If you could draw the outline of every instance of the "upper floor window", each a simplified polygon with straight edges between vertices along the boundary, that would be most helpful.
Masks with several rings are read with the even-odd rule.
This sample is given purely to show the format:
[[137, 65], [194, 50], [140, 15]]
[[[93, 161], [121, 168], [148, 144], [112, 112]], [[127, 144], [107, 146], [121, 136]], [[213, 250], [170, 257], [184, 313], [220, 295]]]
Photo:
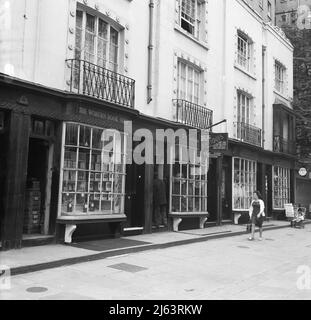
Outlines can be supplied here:
[[100, 18], [92, 15], [84, 11], [78, 10], [76, 12], [76, 31], [75, 54], [75, 59], [84, 60], [89, 62], [116, 72], [118, 71], [119, 37], [119, 31], [107, 22]]
[[180, 0], [180, 25], [182, 29], [183, 29], [195, 37], [198, 38], [200, 37], [200, 31], [201, 27], [202, 15], [204, 11], [203, 9], [203, 5], [204, 1], [200, 0]]
[[237, 47], [238, 45], [237, 57], [237, 61], [239, 66], [240, 66], [247, 71], [250, 71], [251, 67], [252, 49], [252, 42], [247, 36], [240, 32], [238, 32], [238, 42]]
[[237, 121], [240, 123], [250, 124], [251, 120], [251, 111], [252, 101], [252, 97], [251, 97], [243, 92], [238, 90], [237, 95], [237, 102], [238, 100], [237, 107]]
[[178, 61], [178, 99], [186, 100], [193, 103], [199, 104], [200, 100], [201, 75], [202, 71], [194, 67], [193, 66], [182, 61]]
[[280, 93], [284, 94], [285, 92], [285, 81], [286, 69], [282, 64], [277, 61], [275, 61], [275, 89]]

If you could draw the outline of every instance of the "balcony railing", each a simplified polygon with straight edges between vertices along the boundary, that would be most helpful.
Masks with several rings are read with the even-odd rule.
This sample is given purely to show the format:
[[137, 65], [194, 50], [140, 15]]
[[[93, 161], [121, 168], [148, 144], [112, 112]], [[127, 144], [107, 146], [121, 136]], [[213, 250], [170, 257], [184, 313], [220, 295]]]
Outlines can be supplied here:
[[135, 100], [135, 81], [132, 79], [84, 60], [70, 59], [65, 61], [70, 69], [70, 92], [86, 95], [127, 107], [134, 108]]
[[238, 140], [254, 145], [260, 147], [262, 146], [262, 131], [261, 129], [251, 125], [241, 122], [235, 122], [234, 125], [236, 129], [237, 137]]
[[173, 103], [176, 108], [176, 121], [199, 129], [205, 129], [209, 128], [212, 124], [213, 118], [213, 112], [207, 108], [190, 102], [182, 99], [173, 100]]
[[276, 135], [274, 137], [274, 142], [273, 146], [274, 148], [274, 152], [278, 152], [290, 154], [295, 154], [296, 152], [296, 146], [295, 142], [291, 141], [289, 141], [280, 136]]

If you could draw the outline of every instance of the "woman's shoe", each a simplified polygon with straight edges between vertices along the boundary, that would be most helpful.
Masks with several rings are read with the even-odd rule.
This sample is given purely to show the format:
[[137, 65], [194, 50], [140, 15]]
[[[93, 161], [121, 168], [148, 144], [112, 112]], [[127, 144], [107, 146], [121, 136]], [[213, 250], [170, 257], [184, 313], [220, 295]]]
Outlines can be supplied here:
[[253, 241], [255, 239], [253, 237], [249, 237], [248, 239], [249, 241]]
[[263, 238], [261, 237], [259, 237], [259, 241], [263, 241]]

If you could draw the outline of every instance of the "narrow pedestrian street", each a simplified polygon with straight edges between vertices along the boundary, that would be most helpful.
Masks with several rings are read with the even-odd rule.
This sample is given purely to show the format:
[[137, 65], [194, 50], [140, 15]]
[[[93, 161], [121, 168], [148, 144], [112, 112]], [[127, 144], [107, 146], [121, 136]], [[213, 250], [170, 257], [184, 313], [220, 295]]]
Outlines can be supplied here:
[[304, 290], [297, 285], [301, 276], [298, 272], [301, 266], [311, 267], [311, 225], [307, 225], [304, 229], [284, 229], [265, 231], [263, 241], [256, 240], [252, 242], [247, 240], [247, 235], [237, 236], [163, 249], [154, 250], [103, 259], [93, 262], [89, 262], [31, 273], [13, 276], [11, 280], [11, 290], [0, 292], [1, 299], [69, 299], [78, 300], [83, 299], [120, 300], [127, 299], [132, 300], [167, 299], [204, 300], [259, 299], [286, 299], [302, 300], [311, 298], [311, 290]]

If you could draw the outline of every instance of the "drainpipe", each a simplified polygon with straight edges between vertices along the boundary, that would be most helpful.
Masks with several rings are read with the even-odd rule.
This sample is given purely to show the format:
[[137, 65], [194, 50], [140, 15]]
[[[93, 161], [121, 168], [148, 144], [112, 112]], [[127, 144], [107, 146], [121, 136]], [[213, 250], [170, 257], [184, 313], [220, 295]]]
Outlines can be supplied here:
[[152, 69], [153, 65], [152, 63], [153, 43], [153, 30], [154, 10], [154, 0], [150, 0], [149, 5], [149, 35], [148, 54], [148, 76], [147, 95], [147, 103], [149, 104], [152, 100]]
[[265, 64], [266, 52], [266, 47], [263, 47], [262, 50], [262, 146], [264, 149], [265, 145], [265, 68], [266, 62]]
[[226, 74], [226, 43], [227, 45], [226, 40], [227, 31], [226, 33], [227, 23], [227, 0], [223, 0], [223, 15], [222, 20], [223, 18], [222, 24], [223, 30], [222, 49], [222, 86], [224, 89], [224, 93], [223, 91], [221, 100], [222, 107], [222, 119], [226, 118], [226, 81], [227, 83]]

